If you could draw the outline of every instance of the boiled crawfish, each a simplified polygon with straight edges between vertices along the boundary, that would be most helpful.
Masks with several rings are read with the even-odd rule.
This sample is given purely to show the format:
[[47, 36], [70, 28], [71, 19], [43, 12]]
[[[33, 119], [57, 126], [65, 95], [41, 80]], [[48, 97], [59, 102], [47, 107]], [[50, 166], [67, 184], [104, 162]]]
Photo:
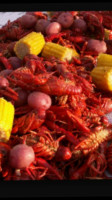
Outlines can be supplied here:
[[33, 74], [30, 69], [29, 69], [25, 67], [22, 67], [18, 69], [13, 71], [14, 72], [10, 75], [13, 75], [16, 80], [18, 80], [18, 79], [22, 82], [28, 84], [30, 83], [32, 86], [32, 87], [36, 85], [41, 85], [45, 84], [51, 75], [50, 73], [39, 73], [41, 74], [33, 75]]
[[[35, 56], [36, 57], [35, 60], [32, 56], [33, 55], [28, 55], [24, 58], [23, 62], [23, 66], [15, 70], [7, 77], [8, 79], [11, 83], [24, 89], [31, 90], [35, 90], [36, 88], [36, 86], [45, 84], [52, 75], [53, 73], [54, 72], [48, 73], [46, 70], [44, 66], [41, 62], [43, 62], [39, 58]], [[29, 58], [31, 57], [31, 61]]]
[[33, 130], [39, 128], [43, 123], [45, 119], [40, 116], [39, 115], [37, 111], [35, 110], [33, 110], [28, 113], [18, 118], [15, 118], [14, 123], [13, 130], [12, 128], [12, 133], [16, 133], [19, 132], [20, 134], [24, 134], [31, 130]]
[[[46, 93], [50, 95], [55, 95], [59, 96], [67, 94], [80, 94], [82, 91], [82, 87], [80, 85], [76, 85], [73, 81], [61, 79], [62, 78], [57, 78], [56, 76], [53, 76], [46, 82], [47, 83], [43, 85], [36, 88], [40, 91]], [[63, 87], [60, 87], [61, 86]]]
[[36, 157], [42, 157], [46, 159], [46, 160], [50, 160], [54, 157], [57, 150], [59, 146], [59, 142], [66, 136], [63, 135], [59, 137], [60, 138], [54, 140], [49, 130], [44, 126], [43, 126], [37, 131], [30, 131], [30, 134], [28, 134], [26, 140], [26, 144], [31, 145], [35, 152]]
[[18, 18], [17, 20], [16, 20], [12, 22], [8, 21], [8, 23], [1, 28], [0, 31], [0, 40], [5, 42], [10, 41], [14, 41], [18, 40], [26, 35], [31, 32], [32, 32], [32, 30], [28, 30], [23, 28], [19, 22]]

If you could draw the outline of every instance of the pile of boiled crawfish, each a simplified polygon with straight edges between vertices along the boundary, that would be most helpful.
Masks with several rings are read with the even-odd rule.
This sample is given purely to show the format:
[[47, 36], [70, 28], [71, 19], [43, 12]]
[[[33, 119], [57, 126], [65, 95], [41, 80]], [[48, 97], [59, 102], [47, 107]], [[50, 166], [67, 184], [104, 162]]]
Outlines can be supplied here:
[[[1, 180], [64, 180], [89, 179], [112, 179], [108, 177], [107, 172], [112, 173], [112, 126], [109, 122], [106, 116], [107, 113], [112, 112], [112, 94], [98, 90], [92, 80], [90, 73], [97, 61], [98, 52], [92, 49], [87, 50], [88, 41], [92, 38], [100, 41], [104, 41], [106, 45], [106, 53], [112, 54], [112, 44], [111, 35], [109, 39], [105, 39], [104, 29], [112, 30], [112, 11], [70, 11], [71, 15], [76, 19], [83, 19], [85, 22], [87, 27], [85, 31], [72, 27], [64, 29], [59, 33], [48, 36], [49, 35], [44, 34], [45, 40], [59, 44], [68, 47], [76, 49], [80, 56], [80, 58], [73, 58], [71, 62], [61, 61], [54, 57], [48, 58], [44, 58], [39, 55], [37, 56], [29, 54], [25, 56], [23, 60], [21, 60], [21, 65], [16, 70], [11, 63], [9, 58], [16, 56], [13, 49], [16, 42], [17, 41], [29, 33], [35, 30], [35, 26], [28, 28], [21, 26], [18, 19], [12, 22], [8, 21], [6, 25], [0, 28], [0, 77], [4, 77], [8, 80], [9, 84], [7, 87], [0, 86], [0, 96], [12, 102], [15, 107], [15, 114], [13, 128], [9, 141], [6, 143], [0, 142], [0, 176]], [[35, 155], [35, 160], [28, 168], [22, 169], [12, 169], [8, 163], [8, 155], [11, 148], [18, 144], [22, 144], [25, 143], [33, 148]], [[52, 100], [52, 104], [46, 112], [40, 109], [39, 111], [33, 109], [28, 105], [27, 101], [22, 104], [17, 104], [17, 101], [19, 101], [18, 90], [26, 91], [29, 94], [34, 91], [39, 91], [49, 95]], [[43, 19], [55, 22], [62, 11], [58, 12], [53, 12], [50, 19], [48, 13], [36, 12], [25, 13], [35, 16], [38, 20]], [[105, 135], [103, 132], [105, 129]]]

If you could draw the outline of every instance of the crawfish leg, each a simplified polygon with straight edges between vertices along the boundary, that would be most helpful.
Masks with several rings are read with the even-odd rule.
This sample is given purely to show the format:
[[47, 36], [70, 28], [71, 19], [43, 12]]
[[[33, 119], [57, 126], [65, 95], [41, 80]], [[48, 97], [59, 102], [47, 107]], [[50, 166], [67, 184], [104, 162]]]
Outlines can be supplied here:
[[56, 134], [64, 134], [69, 142], [75, 145], [79, 142], [78, 141], [75, 135], [71, 134], [73, 133], [69, 131], [67, 131], [63, 128], [60, 127], [53, 122], [47, 120], [45, 121], [46, 125], [50, 128], [48, 129], [54, 130], [58, 133]]
[[6, 69], [12, 69], [12, 67], [7, 58], [2, 56], [0, 56], [0, 62], [4, 65]]
[[64, 179], [62, 177], [55, 168], [50, 165], [47, 161], [43, 159], [38, 157], [37, 159], [37, 163], [40, 167], [41, 166], [48, 168], [48, 170], [52, 172], [56, 175], [59, 180], [60, 180]]
[[87, 128], [85, 124], [84, 126], [84, 123], [81, 119], [74, 115], [69, 111], [68, 110], [66, 111], [68, 115], [74, 123], [78, 129], [84, 132], [90, 133], [90, 129], [88, 127]]

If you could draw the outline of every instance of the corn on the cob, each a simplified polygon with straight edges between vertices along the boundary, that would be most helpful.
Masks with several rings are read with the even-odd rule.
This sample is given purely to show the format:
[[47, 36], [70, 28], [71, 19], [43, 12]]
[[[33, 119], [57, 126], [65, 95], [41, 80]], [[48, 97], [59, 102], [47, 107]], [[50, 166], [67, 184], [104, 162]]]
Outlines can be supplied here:
[[71, 48], [68, 48], [64, 46], [54, 43], [50, 42], [47, 42], [44, 47], [42, 51], [42, 56], [44, 57], [48, 57], [46, 58], [53, 56], [63, 61], [67, 60], [70, 61], [71, 61], [73, 57], [79, 57], [79, 54], [76, 52], [77, 51]]
[[70, 52], [71, 49], [72, 55], [72, 59], [74, 57], [79, 58], [79, 55], [75, 49], [69, 48], [68, 48]]
[[104, 67], [100, 66], [102, 67], [97, 67], [92, 70], [91, 73], [91, 74], [93, 81], [97, 87], [97, 88], [101, 89], [105, 91], [112, 91], [112, 68], [108, 67], [104, 66], [106, 67]]
[[30, 33], [24, 37], [22, 38], [18, 41], [16, 43], [14, 47], [14, 50], [18, 58], [23, 59], [23, 57], [27, 54], [31, 54], [38, 55], [41, 51], [45, 44], [44, 36], [40, 33], [34, 32], [32, 32]]
[[104, 29], [105, 37], [106, 40], [112, 39], [112, 31], [107, 29]]
[[3, 98], [0, 98], [0, 141], [5, 142], [10, 138], [10, 136], [13, 124], [14, 116], [14, 106], [12, 105], [13, 104], [7, 101]]
[[97, 67], [101, 66], [103, 67], [107, 66], [105, 67], [109, 66], [107, 67], [112, 67], [112, 55], [102, 53], [98, 55], [100, 56], [97, 57]]

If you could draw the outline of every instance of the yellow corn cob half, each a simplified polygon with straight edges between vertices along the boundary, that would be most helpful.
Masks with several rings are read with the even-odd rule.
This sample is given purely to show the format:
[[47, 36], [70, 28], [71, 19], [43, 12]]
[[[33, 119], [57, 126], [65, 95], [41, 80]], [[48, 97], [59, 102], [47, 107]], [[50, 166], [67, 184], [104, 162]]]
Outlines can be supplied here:
[[107, 29], [104, 29], [105, 39], [108, 40], [112, 38], [112, 31]]
[[112, 55], [106, 54], [101, 53], [101, 55], [100, 53], [98, 57], [97, 58], [97, 67], [101, 66], [103, 67], [107, 66], [105, 67], [109, 66], [107, 67], [112, 67]]
[[5, 142], [8, 140], [9, 140], [11, 134], [13, 123], [14, 118], [14, 114], [15, 110], [13, 105], [11, 105], [13, 104], [7, 101], [3, 98], [0, 98], [0, 141]]
[[112, 89], [112, 68], [108, 67], [105, 66], [105, 67], [100, 66], [102, 67], [97, 67], [92, 70], [91, 73], [92, 78], [94, 83], [95, 83], [96, 87], [105, 91], [110, 91], [111, 93]]
[[67, 60], [70, 61], [71, 61], [73, 57], [79, 57], [79, 55], [76, 51], [75, 49], [69, 48], [66, 47], [55, 43], [50, 42], [46, 42], [42, 51], [42, 56], [47, 58], [53, 56], [63, 61]]
[[71, 49], [72, 53], [72, 59], [74, 57], [79, 58], [79, 55], [75, 49], [69, 48], [68, 48], [70, 52]]
[[31, 54], [38, 55], [41, 51], [45, 44], [44, 36], [40, 33], [34, 32], [32, 32], [30, 33], [24, 37], [22, 38], [18, 41], [16, 43], [14, 47], [14, 50], [18, 58], [23, 59], [26, 54]]
[[109, 40], [107, 39], [109, 39], [110, 30], [106, 29], [104, 29], [105, 39]]

